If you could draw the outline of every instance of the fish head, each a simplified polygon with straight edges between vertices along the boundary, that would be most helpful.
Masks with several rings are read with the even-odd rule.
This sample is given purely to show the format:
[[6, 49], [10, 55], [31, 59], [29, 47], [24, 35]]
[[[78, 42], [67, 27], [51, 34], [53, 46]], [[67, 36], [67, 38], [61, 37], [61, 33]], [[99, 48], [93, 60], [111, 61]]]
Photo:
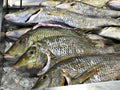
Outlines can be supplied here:
[[41, 49], [41, 47], [35, 44], [33, 44], [19, 59], [14, 65], [15, 68], [26, 67], [28, 69], [37, 68], [35, 69], [43, 68], [46, 64], [48, 56], [44, 53], [43, 52]]
[[4, 59], [5, 57], [6, 61], [8, 57], [18, 58], [26, 52], [24, 51], [28, 51], [27, 50], [33, 43], [34, 39], [37, 40], [30, 34], [26, 34], [28, 35], [24, 35], [17, 40], [10, 48], [6, 51]]
[[45, 89], [43, 88], [49, 87], [50, 84], [52, 79], [50, 74], [45, 74], [41, 76], [40, 76], [36, 83], [32, 88], [32, 89], [36, 89], [38, 88], [41, 89]]
[[50, 87], [61, 86], [63, 86], [65, 82], [65, 79], [61, 72], [61, 70], [58, 66], [56, 69], [50, 69], [44, 74], [40, 76], [40, 77], [34, 86], [33, 89], [38, 89], [36, 88], [42, 89]]
[[22, 10], [15, 12], [7, 14], [6, 14], [4, 18], [8, 21], [14, 23], [19, 24], [17, 25], [25, 23], [28, 18], [29, 20], [30, 15], [31, 16], [39, 10], [39, 8], [32, 8], [30, 9]]

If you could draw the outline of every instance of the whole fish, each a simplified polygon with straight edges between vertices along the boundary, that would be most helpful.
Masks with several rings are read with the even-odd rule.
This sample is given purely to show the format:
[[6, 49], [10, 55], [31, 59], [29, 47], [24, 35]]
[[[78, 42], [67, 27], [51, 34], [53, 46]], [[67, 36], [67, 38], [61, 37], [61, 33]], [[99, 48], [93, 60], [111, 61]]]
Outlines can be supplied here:
[[120, 10], [120, 0], [110, 0], [107, 4], [108, 7], [109, 5], [109, 8], [116, 10]]
[[105, 28], [100, 31], [99, 30], [99, 35], [106, 37], [112, 38], [115, 39], [120, 40], [120, 28], [118, 27], [107, 27]]
[[5, 58], [7, 59], [7, 57], [12, 57], [16, 58], [20, 57], [24, 52], [25, 54], [25, 52], [31, 45], [39, 40], [40, 40], [46, 37], [53, 36], [69, 35], [74, 36], [78, 36], [78, 35], [77, 33], [73, 31], [68, 29], [64, 29], [56, 27], [40, 27], [42, 28], [38, 28], [35, 30], [31, 30], [29, 31], [25, 34], [20, 37], [5, 54]]
[[[75, 54], [75, 56], [64, 58], [64, 60], [60, 62], [57, 63], [47, 71], [44, 75], [40, 76], [40, 77], [34, 87], [35, 88], [39, 88], [37, 87], [42, 88], [40, 87], [44, 88], [52, 86], [51, 85], [51, 83], [55, 83], [51, 81], [60, 77], [57, 77], [57, 72], [60, 68], [61, 69], [65, 72], [69, 74], [67, 78], [67, 74], [66, 76], [66, 80], [70, 80], [71, 78], [76, 77], [76, 76], [81, 74], [85, 71], [89, 69], [91, 67], [99, 63], [101, 63], [100, 67], [98, 69], [98, 73], [96, 74], [99, 78], [101, 82], [102, 81], [114, 80], [116, 76], [120, 73], [120, 56], [118, 55], [82, 55], [84, 56], [80, 55], [81, 56], [77, 55], [77, 57]], [[54, 74], [54, 78], [53, 76]], [[81, 83], [80, 81], [79, 83]], [[46, 85], [44, 85], [45, 83]], [[46, 83], [47, 81], [47, 84]]]
[[[48, 7], [43, 7], [45, 8], [41, 8], [36, 14], [34, 14], [28, 18], [27, 17], [26, 21], [22, 20], [19, 14], [17, 15], [13, 14], [9, 14], [5, 16], [6, 20], [16, 23], [29, 24], [27, 25], [34, 24], [44, 25], [51, 24], [60, 25], [64, 26], [62, 25], [67, 26], [73, 28], [78, 28], [82, 29], [87, 30], [99, 29], [106, 26], [120, 26], [120, 21], [115, 19], [105, 18], [96, 18], [84, 16], [77, 13], [72, 12], [64, 9], [63, 11], [63, 9], [51, 7], [52, 8]], [[14, 15], [14, 19], [13, 17]], [[11, 18], [12, 16], [12, 20]], [[17, 17], [17, 21], [16, 19]], [[75, 17], [77, 18], [74, 18]]]
[[49, 51], [51, 58], [58, 58], [64, 56], [74, 54], [87, 54], [85, 55], [90, 54], [98, 54], [113, 53], [115, 52], [113, 47], [104, 47], [106, 48], [95, 47], [93, 43], [88, 39], [84, 37], [78, 37], [74, 36], [76, 37], [70, 36], [53, 36], [45, 38], [44, 38], [32, 45], [26, 53], [25, 51], [25, 53], [14, 65], [14, 67], [19, 68], [23, 67], [28, 69], [37, 68], [35, 69], [41, 68], [40, 72], [39, 73], [39, 74], [43, 73], [42, 74], [46, 72], [47, 71], [49, 67], [54, 65], [53, 63], [59, 62], [59, 60], [57, 61], [55, 61], [52, 59], [51, 60], [49, 64], [50, 65], [45, 65], [49, 63], [48, 59], [49, 58], [45, 56], [47, 55], [43, 55], [41, 51], [41, 49], [47, 49]]

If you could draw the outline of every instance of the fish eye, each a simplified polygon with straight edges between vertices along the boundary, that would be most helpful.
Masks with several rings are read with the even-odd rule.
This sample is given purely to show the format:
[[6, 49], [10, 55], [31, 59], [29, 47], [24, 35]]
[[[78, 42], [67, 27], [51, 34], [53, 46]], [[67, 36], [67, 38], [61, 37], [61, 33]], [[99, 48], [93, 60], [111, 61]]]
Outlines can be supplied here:
[[49, 76], [47, 75], [45, 75], [41, 78], [44, 79], [45, 79]]
[[30, 54], [33, 54], [35, 52], [31, 51], [30, 50]]

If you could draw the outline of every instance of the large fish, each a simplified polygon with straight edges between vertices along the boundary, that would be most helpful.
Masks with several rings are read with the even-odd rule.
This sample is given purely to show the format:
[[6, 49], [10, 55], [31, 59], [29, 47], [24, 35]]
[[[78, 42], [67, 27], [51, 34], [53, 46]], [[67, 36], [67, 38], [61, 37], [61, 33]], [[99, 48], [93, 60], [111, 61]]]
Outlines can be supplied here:
[[73, 36], [77, 36], [79, 35], [75, 32], [71, 30], [59, 28], [55, 27], [57, 28], [53, 27], [55, 28], [49, 27], [43, 27], [39, 28], [35, 30], [31, 30], [29, 31], [25, 34], [20, 37], [12, 46], [5, 54], [6, 54], [5, 57], [7, 60], [7, 57], [10, 57], [8, 56], [16, 58], [15, 57], [17, 58], [21, 56], [31, 45], [39, 40], [40, 40], [46, 37], [53, 36], [69, 35]]
[[[17, 15], [13, 14], [9, 14], [5, 16], [6, 20], [10, 21], [14, 23], [22, 23], [23, 25], [26, 24], [28, 25], [33, 24], [45, 25], [52, 24], [57, 25], [55, 24], [60, 25], [64, 26], [62, 25], [69, 27], [78, 28], [82, 29], [87, 30], [99, 29], [106, 26], [120, 26], [120, 21], [115, 19], [105, 18], [97, 18], [89, 17], [76, 13], [63, 9], [51, 7], [52, 8], [48, 7], [43, 7], [45, 8], [42, 8], [37, 12], [28, 18], [27, 18], [24, 20], [22, 20], [19, 14]], [[23, 18], [25, 18], [24, 16]]]
[[[40, 72], [38, 73], [41, 74], [42, 74], [46, 72], [50, 66], [54, 65], [53, 63], [59, 62], [59, 60], [57, 61], [55, 61], [52, 59], [51, 60], [49, 64], [47, 63], [49, 62], [47, 58], [48, 58], [47, 56], [42, 53], [41, 49], [45, 49], [49, 50], [49, 51], [51, 58], [58, 58], [64, 56], [74, 54], [87, 54], [85, 55], [90, 54], [98, 54], [113, 53], [115, 52], [113, 47], [104, 47], [106, 48], [95, 47], [93, 43], [91, 41], [84, 37], [80, 37], [66, 36], [51, 36], [53, 37], [48, 37], [43, 39], [38, 42], [37, 42], [30, 47], [27, 51], [14, 65], [14, 67], [18, 68], [23, 67], [27, 69], [31, 69], [33, 68], [37, 69], [41, 68]], [[46, 65], [47, 64], [49, 65]]]
[[[59, 62], [56, 64], [45, 73], [44, 75], [40, 76], [40, 77], [34, 87], [35, 88], [39, 88], [37, 87], [41, 88], [41, 87], [43, 88], [50, 87], [52, 86], [51, 83], [53, 83], [53, 86], [53, 88], [55, 84], [56, 86], [56, 83], [52, 82], [55, 78], [56, 80], [57, 78], [59, 82], [60, 82], [61, 79], [59, 79], [58, 78], [60, 77], [57, 77], [57, 71], [58, 73], [60, 69], [62, 69], [64, 74], [66, 75], [63, 75], [69, 83], [69, 80], [71, 80], [71, 78], [76, 77], [76, 76], [81, 74], [85, 71], [89, 69], [90, 67], [95, 65], [99, 63], [101, 63], [101, 65], [98, 69], [98, 73], [93, 76], [97, 75], [98, 76], [100, 81], [102, 81], [115, 80], [117, 75], [120, 73], [120, 56], [118, 55], [82, 55], [84, 56], [80, 55], [75, 55], [75, 56], [64, 58], [64, 60], [60, 62]], [[77, 82], [80, 83], [82, 82]], [[47, 81], [47, 85], [46, 83]], [[66, 73], [68, 74], [65, 74]]]

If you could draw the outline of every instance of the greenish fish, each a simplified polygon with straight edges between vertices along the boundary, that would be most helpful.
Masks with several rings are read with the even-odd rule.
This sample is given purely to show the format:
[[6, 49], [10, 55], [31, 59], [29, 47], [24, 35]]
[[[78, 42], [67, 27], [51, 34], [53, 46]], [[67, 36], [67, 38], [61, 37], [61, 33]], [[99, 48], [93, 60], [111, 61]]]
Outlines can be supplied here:
[[[65, 9], [56, 8], [52, 7], [43, 7], [45, 8], [40, 8], [40, 10], [39, 10], [34, 14], [28, 18], [27, 19], [26, 21], [22, 21], [22, 20], [20, 16], [19, 18], [20, 15], [14, 15], [14, 13], [12, 14], [8, 14], [5, 16], [6, 20], [16, 23], [20, 23], [20, 22], [24, 24], [24, 25], [29, 24], [35, 24], [33, 25], [37, 24], [41, 26], [44, 25], [49, 26], [49, 24], [58, 25], [74, 28], [78, 28], [86, 30], [90, 30], [99, 29], [106, 26], [120, 26], [120, 21], [115, 19], [107, 18], [97, 18], [89, 17], [76, 13], [69, 11]], [[11, 17], [12, 16], [14, 16], [14, 18], [11, 19], [14, 19], [15, 20], [11, 20], [10, 16]], [[21, 20], [21, 21], [17, 20], [16, 19], [16, 18]]]
[[75, 37], [71, 36], [52, 36], [50, 37], [44, 38], [32, 45], [26, 53], [25, 51], [25, 53], [14, 65], [14, 67], [19, 68], [23, 67], [28, 69], [37, 68], [35, 69], [40, 69], [39, 75], [40, 74], [41, 74], [45, 73], [48, 69], [48, 68], [52, 66], [56, 63], [60, 61], [58, 60], [54, 61], [56, 60], [51, 59], [50, 63], [48, 64], [49, 60], [48, 62], [48, 57], [45, 55], [43, 55], [41, 50], [43, 49], [44, 50], [48, 50], [48, 51], [50, 54], [51, 58], [57, 58], [62, 57], [67, 55], [76, 54], [87, 54], [85, 55], [90, 54], [99, 54], [114, 53], [115, 51], [113, 47], [103, 47], [105, 48], [99, 47], [95, 47], [93, 43], [88, 39], [83, 36], [79, 37], [73, 36]]
[[[118, 55], [102, 55], [98, 54], [100, 55], [75, 55], [70, 57], [64, 58], [64, 60], [57, 63], [47, 71], [44, 75], [40, 76], [40, 77], [34, 87], [35, 88], [42, 88], [40, 87], [44, 88], [51, 87], [51, 82], [52, 84], [53, 82], [55, 87], [55, 83], [51, 80], [57, 79], [60, 77], [57, 77], [57, 71], [61, 70], [59, 69], [63, 70], [63, 72], [68, 74], [68, 76], [68, 78], [66, 74], [66, 76], [64, 76], [68, 81], [71, 80], [71, 78], [78, 76], [91, 67], [99, 63], [101, 63], [99, 67], [98, 68], [98, 73], [97, 73], [93, 76], [97, 75], [98, 76], [100, 81], [105, 81], [114, 80], [116, 77], [120, 72], [120, 56]], [[45, 86], [42, 85], [46, 84]], [[77, 82], [80, 83], [82, 82]], [[70, 79], [69, 77], [70, 77], [71, 77]], [[47, 81], [47, 84], [46, 83]]]
[[31, 30], [29, 31], [25, 34], [18, 38], [18, 39], [10, 48], [5, 54], [6, 59], [8, 55], [9, 56], [13, 57], [18, 58], [24, 53], [25, 53], [28, 48], [34, 43], [46, 37], [53, 36], [69, 35], [74, 36], [78, 36], [78, 35], [77, 33], [73, 31], [68, 29], [64, 29], [56, 27], [40, 27], [42, 28], [38, 28], [35, 30]]

